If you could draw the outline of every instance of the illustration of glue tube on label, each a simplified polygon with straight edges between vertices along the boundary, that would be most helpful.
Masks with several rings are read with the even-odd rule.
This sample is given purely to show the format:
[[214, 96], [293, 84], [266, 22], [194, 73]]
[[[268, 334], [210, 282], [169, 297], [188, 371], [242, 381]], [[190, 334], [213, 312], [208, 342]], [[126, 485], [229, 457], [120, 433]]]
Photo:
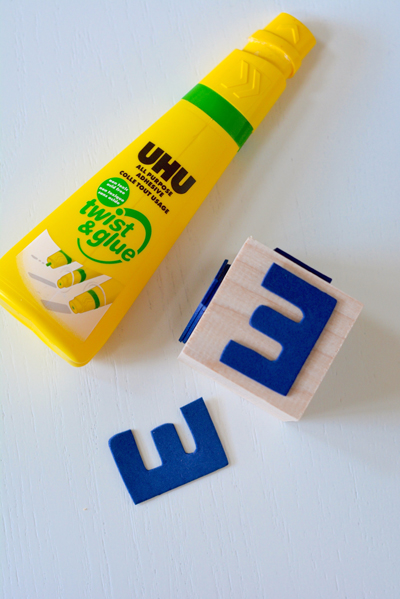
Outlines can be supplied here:
[[[81, 314], [111, 304], [116, 298], [124, 286], [116, 280], [110, 279], [76, 296], [73, 300], [69, 301], [69, 306], [74, 314]], [[57, 281], [57, 287], [60, 289], [68, 288], [94, 278], [101, 276], [99, 272], [93, 270], [87, 267], [81, 267], [71, 272], [64, 275]], [[47, 258], [47, 262], [46, 266], [50, 266], [52, 269], [59, 268], [68, 264], [72, 263], [72, 259], [63, 251], [59, 250]]]
[[[74, 366], [83, 366], [94, 356], [110, 336], [236, 154], [258, 126], [285, 89], [287, 80], [294, 75], [315, 43], [315, 38], [303, 24], [292, 16], [282, 13], [263, 29], [255, 32], [242, 50], [234, 50], [167, 112], [39, 224], [0, 260], [0, 303], [29, 327], [56, 352]], [[85, 287], [83, 271], [89, 279], [87, 269], [97, 272], [100, 278], [92, 277], [93, 295]], [[261, 168], [259, 184], [267, 184], [265, 171]], [[72, 262], [76, 263], [71, 274], [66, 270]], [[69, 301], [75, 306], [78, 316], [70, 308]], [[57, 276], [59, 265], [66, 268]], [[104, 309], [96, 309], [96, 298], [99, 303]]]
[[100, 273], [87, 267], [82, 267], [64, 275], [59, 279], [57, 281], [57, 288], [62, 289], [67, 288], [80, 283], [94, 278], [100, 276]]
[[58, 250], [58, 251], [49, 256], [48, 255], [46, 267], [47, 265], [53, 269], [54, 269], [67, 265], [73, 262], [72, 258], [66, 254], [66, 253], [61, 250]]
[[74, 314], [81, 314], [110, 304], [115, 300], [124, 286], [116, 280], [111, 279], [82, 293], [69, 302], [69, 306]]
[[[57, 281], [57, 286], [61, 289], [66, 288], [96, 277], [100, 275], [100, 273], [87, 267], [82, 267], [77, 269], [76, 269], [71, 272], [64, 275], [59, 279]], [[68, 256], [64, 251], [60, 250], [48, 256], [46, 266], [49, 266], [53, 269], [59, 268], [67, 265], [73, 262], [72, 258]]]

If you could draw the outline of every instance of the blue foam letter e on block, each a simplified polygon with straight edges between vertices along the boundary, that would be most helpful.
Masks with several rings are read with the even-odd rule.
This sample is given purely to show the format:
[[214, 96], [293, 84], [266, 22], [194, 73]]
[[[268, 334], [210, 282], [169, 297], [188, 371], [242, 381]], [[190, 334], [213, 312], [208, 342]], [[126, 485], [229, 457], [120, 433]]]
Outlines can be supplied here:
[[298, 307], [304, 313], [301, 322], [295, 322], [269, 307], [260, 305], [253, 313], [250, 319], [250, 325], [262, 333], [272, 338], [281, 344], [283, 348], [277, 359], [273, 361], [269, 360], [257, 352], [234, 341], [229, 341], [221, 355], [221, 362], [259, 383], [282, 395], [287, 395], [330, 317], [336, 305], [337, 300], [295, 275], [278, 265], [274, 263], [269, 269], [263, 281], [262, 286]]
[[227, 458], [203, 399], [200, 398], [180, 409], [190, 429], [196, 444], [196, 450], [191, 453], [186, 453], [183, 447], [173, 424], [165, 424], [153, 430], [152, 435], [162, 461], [161, 466], [147, 470], [144, 465], [131, 430], [120, 433], [112, 437], [108, 442], [117, 466], [127, 488], [135, 504], [139, 503], [213, 472], [228, 465]]

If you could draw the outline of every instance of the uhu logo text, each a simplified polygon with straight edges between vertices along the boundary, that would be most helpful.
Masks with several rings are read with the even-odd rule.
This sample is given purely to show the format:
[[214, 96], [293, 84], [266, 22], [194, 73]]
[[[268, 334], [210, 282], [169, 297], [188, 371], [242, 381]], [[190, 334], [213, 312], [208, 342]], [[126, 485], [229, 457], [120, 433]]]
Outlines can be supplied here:
[[163, 173], [159, 176], [165, 181], [169, 181], [171, 179], [170, 183], [173, 191], [179, 194], [185, 194], [192, 186], [197, 181], [190, 175], [185, 179], [189, 172], [181, 166], [177, 161], [172, 159], [164, 150], [159, 147], [154, 150], [155, 144], [151, 142], [148, 142], [139, 153], [138, 157], [141, 163], [147, 165], [154, 165], [150, 168], [156, 173]]

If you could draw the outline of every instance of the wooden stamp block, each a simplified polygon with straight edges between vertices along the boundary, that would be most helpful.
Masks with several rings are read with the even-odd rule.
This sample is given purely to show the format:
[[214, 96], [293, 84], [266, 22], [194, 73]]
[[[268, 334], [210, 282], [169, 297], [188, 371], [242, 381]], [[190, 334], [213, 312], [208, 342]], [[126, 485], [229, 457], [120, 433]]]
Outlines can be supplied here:
[[240, 251], [178, 358], [200, 372], [204, 373], [282, 420], [296, 420], [300, 419], [362, 309], [362, 304], [284, 256], [249, 238]]

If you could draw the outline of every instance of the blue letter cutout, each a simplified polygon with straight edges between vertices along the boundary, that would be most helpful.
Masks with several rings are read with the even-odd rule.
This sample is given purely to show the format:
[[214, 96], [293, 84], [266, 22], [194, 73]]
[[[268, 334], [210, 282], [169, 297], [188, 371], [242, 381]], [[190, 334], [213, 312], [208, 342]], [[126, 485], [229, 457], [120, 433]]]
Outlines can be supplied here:
[[257, 382], [282, 395], [287, 395], [336, 306], [337, 300], [276, 264], [272, 264], [262, 282], [262, 286], [298, 307], [303, 313], [303, 318], [299, 323], [295, 322], [272, 309], [266, 306], [260, 306], [255, 310], [250, 319], [250, 325], [262, 333], [278, 341], [284, 347], [277, 359], [273, 361], [269, 360], [257, 352], [234, 341], [229, 341], [222, 353], [220, 361]]
[[215, 471], [228, 465], [227, 458], [203, 399], [201, 398], [181, 408], [182, 413], [193, 435], [196, 445], [196, 451], [186, 454], [173, 424], [165, 424], [153, 430], [152, 435], [162, 461], [162, 465], [147, 471], [144, 465], [131, 430], [123, 432], [112, 437], [108, 442], [118, 468], [126, 486], [135, 504], [142, 502]]

